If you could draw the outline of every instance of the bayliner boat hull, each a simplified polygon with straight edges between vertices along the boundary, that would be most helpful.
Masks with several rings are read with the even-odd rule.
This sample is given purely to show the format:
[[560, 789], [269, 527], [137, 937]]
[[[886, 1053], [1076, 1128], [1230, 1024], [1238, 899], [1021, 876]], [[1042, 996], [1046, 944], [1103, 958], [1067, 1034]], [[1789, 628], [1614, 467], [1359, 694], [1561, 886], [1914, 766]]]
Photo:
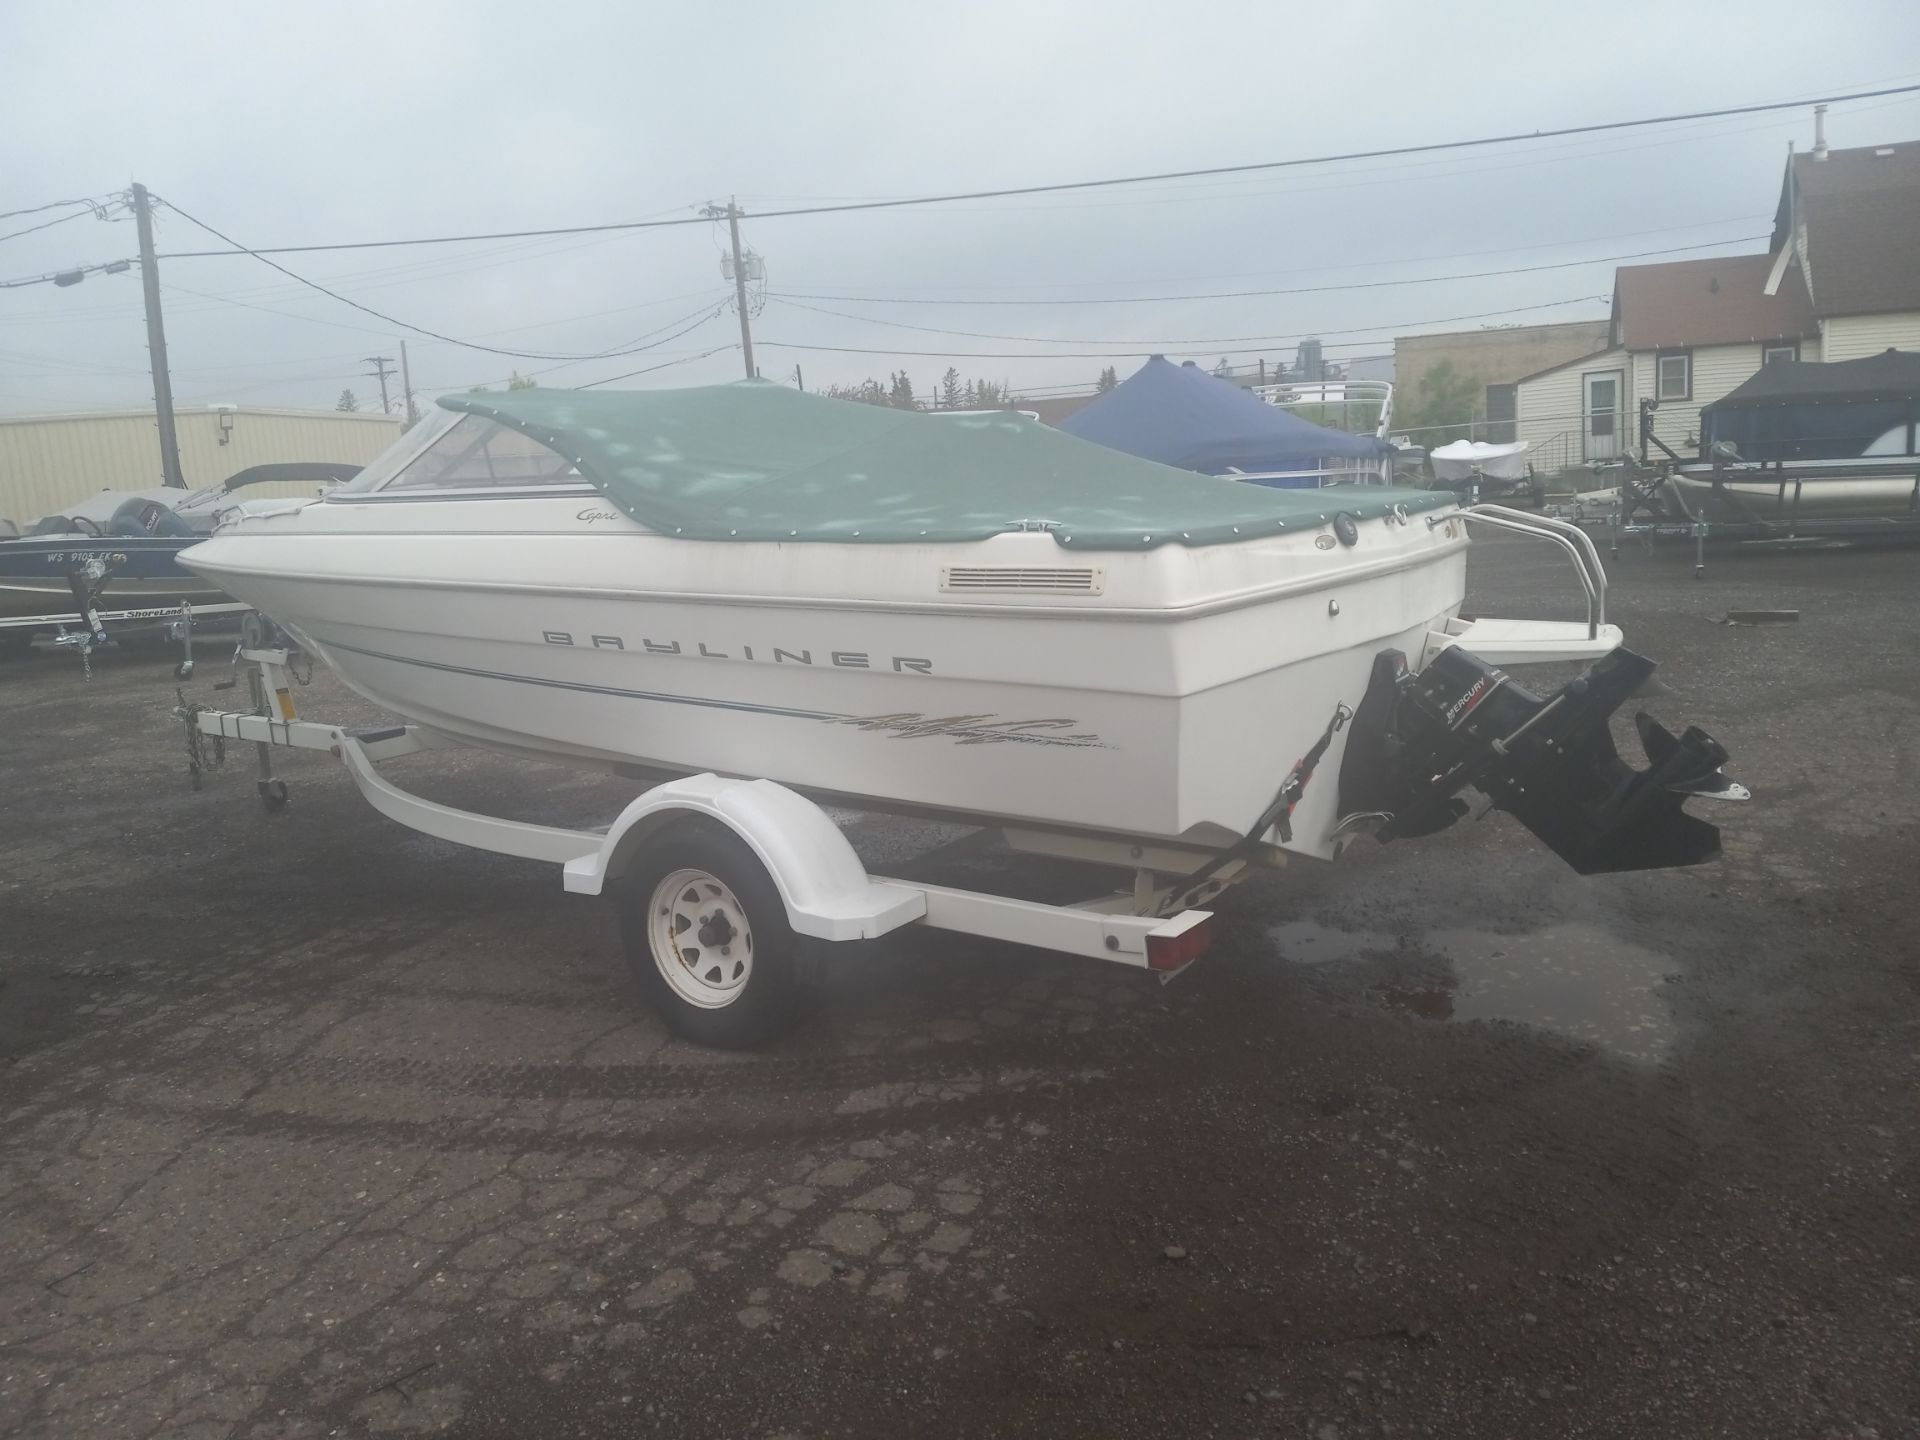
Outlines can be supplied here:
[[[1012, 534], [969, 546], [888, 546], [886, 572], [867, 599], [833, 598], [852, 558], [841, 548], [671, 541], [617, 520], [595, 520], [592, 540], [527, 533], [549, 525], [584, 528], [576, 499], [492, 501], [493, 535], [406, 533], [432, 519], [432, 505], [321, 505], [352, 529], [276, 537], [274, 574], [254, 569], [265, 536], [218, 535], [189, 554], [186, 563], [281, 622], [366, 698], [432, 730], [500, 750], [592, 765], [759, 776], [868, 805], [1131, 835], [1216, 841], [1246, 828], [1342, 703], [1357, 706], [1380, 648], [1419, 650], [1427, 634], [1459, 611], [1466, 540], [1458, 525], [1372, 521], [1336, 557], [1307, 535], [1251, 542], [1215, 583], [1174, 608], [1147, 607], [1190, 569], [1181, 550], [1099, 556], [1097, 596], [940, 589], [958, 571], [1015, 585], [1031, 574], [1064, 572], [1050, 536]], [[1329, 783], [1302, 801], [1298, 849], [1330, 855], [1336, 798]], [[393, 580], [404, 553], [410, 579]], [[787, 593], [765, 593], [775, 575]]]
[[[456, 396], [352, 485], [315, 503], [250, 507], [181, 557], [184, 565], [275, 619], [354, 689], [423, 730], [521, 755], [614, 769], [762, 779], [859, 806], [1178, 847], [1216, 870], [1272, 845], [1329, 858], [1354, 833], [1427, 834], [1458, 817], [1464, 787], [1489, 793], [1582, 871], [1688, 864], [1713, 852], [1714, 829], [1677, 825], [1678, 794], [1728, 793], [1711, 740], [1650, 729], [1648, 771], [1625, 766], [1607, 735], [1608, 718], [1651, 672], [1604, 622], [1604, 574], [1587, 538], [1568, 527], [1426, 491], [1292, 494], [1172, 472], [1005, 415], [943, 419], [884, 413], [756, 384], [681, 392]], [[1513, 622], [1487, 622], [1488, 655], [1471, 655], [1461, 626], [1468, 519], [1550, 537], [1576, 562], [1589, 618], [1529, 647]], [[1490, 662], [1569, 657], [1568, 642], [1595, 667], [1551, 697], [1514, 687]], [[1350, 724], [1365, 710], [1369, 739], [1348, 767]]]

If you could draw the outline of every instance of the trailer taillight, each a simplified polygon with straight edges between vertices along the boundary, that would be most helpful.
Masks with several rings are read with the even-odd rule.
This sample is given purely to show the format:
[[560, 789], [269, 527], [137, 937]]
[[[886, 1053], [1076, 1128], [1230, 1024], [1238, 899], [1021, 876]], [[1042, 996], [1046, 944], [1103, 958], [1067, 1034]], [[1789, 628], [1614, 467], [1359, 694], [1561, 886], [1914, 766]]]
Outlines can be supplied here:
[[1163, 973], [1178, 971], [1204, 954], [1211, 944], [1211, 914], [1200, 911], [1186, 911], [1148, 935], [1146, 941], [1148, 969]]

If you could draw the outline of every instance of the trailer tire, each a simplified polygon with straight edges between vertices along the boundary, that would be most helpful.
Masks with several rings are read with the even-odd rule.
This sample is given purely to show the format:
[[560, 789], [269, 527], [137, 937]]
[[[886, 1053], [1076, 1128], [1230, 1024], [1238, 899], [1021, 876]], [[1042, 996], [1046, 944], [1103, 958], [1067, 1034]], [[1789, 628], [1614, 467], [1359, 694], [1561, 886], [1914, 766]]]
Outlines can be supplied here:
[[636, 984], [673, 1033], [701, 1045], [743, 1050], [765, 1043], [794, 1021], [797, 1005], [796, 938], [773, 878], [747, 844], [723, 825], [687, 819], [648, 840], [632, 864], [622, 902], [622, 941]]

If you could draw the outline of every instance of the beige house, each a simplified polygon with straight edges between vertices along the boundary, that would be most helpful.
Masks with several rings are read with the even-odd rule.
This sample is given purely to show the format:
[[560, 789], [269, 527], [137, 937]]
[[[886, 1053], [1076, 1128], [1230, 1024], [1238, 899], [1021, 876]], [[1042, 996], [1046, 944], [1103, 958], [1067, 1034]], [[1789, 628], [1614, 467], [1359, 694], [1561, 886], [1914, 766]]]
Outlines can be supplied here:
[[1646, 411], [1652, 436], [1688, 459], [1697, 452], [1699, 412], [1752, 377], [1767, 360], [1842, 361], [1893, 349], [1920, 350], [1920, 142], [1794, 156], [1787, 165], [1769, 253], [1617, 269], [1612, 318], [1605, 344], [1592, 352], [1527, 375], [1517, 385], [1517, 437], [1532, 444], [1535, 468], [1547, 472], [1639, 453], [1639, 416]]
[[[143, 410], [0, 418], [0, 517], [24, 522], [59, 510], [102, 489], [142, 489], [163, 484], [155, 413]], [[176, 423], [183, 473], [189, 488], [216, 483], [241, 470], [268, 462], [317, 461], [363, 465], [383, 451], [403, 430], [403, 417], [364, 413], [221, 407], [177, 412]], [[249, 494], [303, 493], [303, 487], [266, 485]]]

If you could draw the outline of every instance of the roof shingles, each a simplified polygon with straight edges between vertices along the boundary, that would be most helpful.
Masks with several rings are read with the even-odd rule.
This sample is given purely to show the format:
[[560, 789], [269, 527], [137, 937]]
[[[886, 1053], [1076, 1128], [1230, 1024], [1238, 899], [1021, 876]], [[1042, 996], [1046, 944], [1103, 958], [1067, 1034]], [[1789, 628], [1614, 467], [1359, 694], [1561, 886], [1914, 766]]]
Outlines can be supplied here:
[[1920, 142], [1830, 151], [1824, 161], [1808, 154], [1796, 156], [1791, 164], [1806, 233], [1806, 257], [1817, 314], [1825, 316], [1920, 310]]
[[1618, 342], [1633, 351], [1766, 341], [1815, 334], [1819, 327], [1797, 268], [1790, 271], [1773, 297], [1763, 292], [1772, 261], [1766, 254], [1622, 267], [1616, 271], [1615, 314]]

